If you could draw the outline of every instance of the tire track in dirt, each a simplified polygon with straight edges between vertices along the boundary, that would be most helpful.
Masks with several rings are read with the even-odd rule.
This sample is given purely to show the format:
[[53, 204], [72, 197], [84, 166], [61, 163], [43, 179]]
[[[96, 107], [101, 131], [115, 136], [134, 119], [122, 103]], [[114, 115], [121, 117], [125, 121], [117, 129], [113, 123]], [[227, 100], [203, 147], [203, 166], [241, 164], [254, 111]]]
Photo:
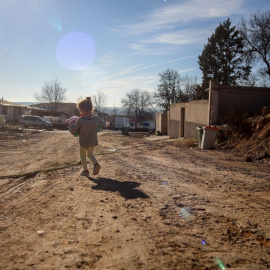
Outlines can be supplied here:
[[[269, 268], [269, 247], [265, 237], [259, 235], [269, 220], [264, 206], [268, 206], [264, 200], [267, 196], [267, 190], [262, 188], [268, 183], [266, 178], [258, 184], [256, 194], [251, 190], [257, 185], [256, 180], [266, 174], [266, 168], [251, 164], [249, 168], [229, 155], [218, 152], [199, 152], [186, 148], [177, 148], [169, 142], [149, 142], [140, 138], [124, 137], [116, 133], [104, 133], [100, 137], [100, 145], [97, 149], [97, 153], [112, 148], [134, 148], [124, 151], [119, 151], [112, 155], [97, 157], [102, 166], [101, 177], [88, 179], [78, 176], [81, 168], [75, 167], [47, 174], [40, 174], [8, 192], [1, 195], [1, 203], [4, 219], [0, 220], [3, 243], [0, 249], [2, 265], [7, 269], [22, 269], [26, 268], [41, 269], [216, 269], [214, 259], [221, 256], [228, 267], [251, 269], [254, 264], [263, 269]], [[190, 206], [193, 211], [191, 220], [183, 220], [178, 213], [183, 206]], [[238, 223], [245, 221], [245, 215], [251, 223], [242, 228]], [[64, 153], [57, 152], [55, 156], [64, 160]], [[44, 236], [37, 235], [37, 230], [44, 230]], [[136, 148], [139, 144], [146, 147]], [[207, 245], [200, 243], [204, 239]], [[259, 221], [266, 221], [263, 226]]]

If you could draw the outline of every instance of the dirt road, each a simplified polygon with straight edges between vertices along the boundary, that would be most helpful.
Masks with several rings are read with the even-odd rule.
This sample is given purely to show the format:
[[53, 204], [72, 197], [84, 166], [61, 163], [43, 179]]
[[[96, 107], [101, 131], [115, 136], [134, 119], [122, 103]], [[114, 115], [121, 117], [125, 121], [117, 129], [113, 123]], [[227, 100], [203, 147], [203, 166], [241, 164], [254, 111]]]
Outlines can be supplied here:
[[[96, 148], [96, 153], [106, 153], [97, 157], [102, 167], [99, 177], [92, 178], [80, 177], [80, 165], [53, 172], [38, 174], [32, 178], [0, 179], [1, 238], [0, 259], [0, 269], [181, 269], [270, 269], [270, 165], [243, 162], [242, 158], [235, 157], [228, 153], [213, 151], [201, 151], [193, 148], [177, 146], [173, 140], [154, 141], [138, 134], [126, 137], [117, 132], [107, 131], [99, 134], [100, 145]], [[78, 158], [77, 140], [68, 133], [53, 131], [0, 140], [0, 157], [1, 175], [18, 173], [76, 162]], [[121, 149], [114, 153], [109, 148]], [[40, 236], [36, 231], [45, 231]]]

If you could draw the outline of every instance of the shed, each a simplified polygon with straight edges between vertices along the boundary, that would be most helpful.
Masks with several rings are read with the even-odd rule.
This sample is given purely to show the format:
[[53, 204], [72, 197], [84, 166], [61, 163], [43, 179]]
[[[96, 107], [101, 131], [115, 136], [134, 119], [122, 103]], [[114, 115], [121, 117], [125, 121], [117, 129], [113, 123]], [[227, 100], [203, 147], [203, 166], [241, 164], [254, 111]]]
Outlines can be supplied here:
[[7, 123], [8, 122], [18, 122], [21, 118], [21, 116], [27, 114], [28, 109], [27, 106], [14, 103], [10, 102], [7, 101], [2, 99], [0, 103], [0, 115], [3, 115]]

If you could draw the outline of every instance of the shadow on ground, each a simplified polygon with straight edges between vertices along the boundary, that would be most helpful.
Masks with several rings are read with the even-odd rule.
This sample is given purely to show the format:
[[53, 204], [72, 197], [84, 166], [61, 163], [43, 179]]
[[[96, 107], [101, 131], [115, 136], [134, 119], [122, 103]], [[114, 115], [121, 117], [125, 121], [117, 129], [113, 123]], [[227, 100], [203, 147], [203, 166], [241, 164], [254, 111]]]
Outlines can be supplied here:
[[96, 179], [94, 178], [88, 177], [89, 180], [97, 184], [91, 188], [97, 190], [102, 190], [112, 192], [119, 192], [119, 194], [123, 197], [127, 199], [132, 199], [141, 198], [145, 199], [150, 197], [142, 191], [135, 188], [138, 188], [141, 184], [136, 182], [128, 181], [121, 182], [117, 180], [106, 178], [100, 177]]

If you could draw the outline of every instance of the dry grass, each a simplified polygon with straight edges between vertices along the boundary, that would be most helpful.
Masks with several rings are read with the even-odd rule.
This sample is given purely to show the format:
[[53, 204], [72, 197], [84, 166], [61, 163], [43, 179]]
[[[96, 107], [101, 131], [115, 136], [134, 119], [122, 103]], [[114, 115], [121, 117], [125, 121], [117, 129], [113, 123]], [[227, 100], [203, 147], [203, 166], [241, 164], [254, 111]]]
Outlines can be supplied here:
[[181, 146], [192, 147], [197, 147], [198, 145], [198, 140], [194, 139], [178, 139], [180, 140], [175, 140], [175, 144], [176, 146], [180, 146], [181, 148]]

